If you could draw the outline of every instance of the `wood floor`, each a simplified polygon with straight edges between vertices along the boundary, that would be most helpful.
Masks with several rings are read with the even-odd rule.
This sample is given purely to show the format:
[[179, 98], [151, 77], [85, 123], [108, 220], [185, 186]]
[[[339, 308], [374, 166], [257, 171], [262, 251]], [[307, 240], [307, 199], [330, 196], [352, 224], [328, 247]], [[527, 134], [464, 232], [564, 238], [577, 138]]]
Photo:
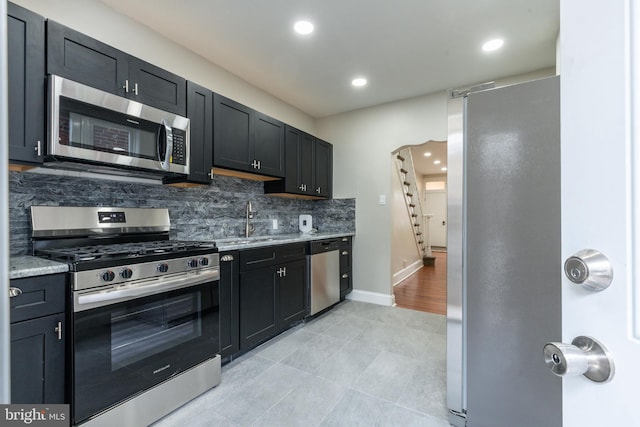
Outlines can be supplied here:
[[446, 252], [434, 252], [432, 253], [436, 258], [435, 265], [423, 267], [415, 273], [405, 279], [394, 287], [395, 304], [399, 307], [439, 314], [446, 314], [446, 264], [447, 256]]

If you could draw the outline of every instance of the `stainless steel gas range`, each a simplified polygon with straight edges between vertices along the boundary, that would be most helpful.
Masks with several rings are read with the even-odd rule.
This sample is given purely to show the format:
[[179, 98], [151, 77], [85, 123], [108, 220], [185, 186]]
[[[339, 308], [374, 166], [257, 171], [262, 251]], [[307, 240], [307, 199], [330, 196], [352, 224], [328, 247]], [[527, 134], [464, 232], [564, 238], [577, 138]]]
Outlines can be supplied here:
[[169, 239], [170, 221], [167, 209], [32, 206], [31, 211], [34, 255], [68, 263], [70, 268], [69, 278], [70, 344], [70, 398], [74, 424], [106, 426], [121, 425], [148, 425], [220, 382], [219, 297], [219, 254], [214, 242], [173, 241]]

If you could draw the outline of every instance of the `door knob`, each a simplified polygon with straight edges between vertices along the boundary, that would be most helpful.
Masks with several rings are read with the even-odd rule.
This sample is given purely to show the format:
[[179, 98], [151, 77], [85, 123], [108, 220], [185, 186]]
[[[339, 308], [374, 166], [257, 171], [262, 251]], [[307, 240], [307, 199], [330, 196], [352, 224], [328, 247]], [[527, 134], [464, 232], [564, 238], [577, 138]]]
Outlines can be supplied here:
[[545, 345], [544, 350], [545, 363], [551, 370], [555, 374], [559, 376], [574, 376], [583, 375], [590, 380], [599, 383], [605, 383], [609, 381], [613, 378], [615, 372], [613, 359], [605, 347], [599, 342], [593, 338], [584, 336], [578, 336], [569, 344], [552, 342]]
[[613, 278], [613, 270], [610, 261], [605, 255], [598, 251], [591, 249], [586, 249], [578, 252], [566, 260], [564, 266], [565, 275], [574, 283], [579, 285], [588, 290], [598, 292], [603, 290], [610, 286]]

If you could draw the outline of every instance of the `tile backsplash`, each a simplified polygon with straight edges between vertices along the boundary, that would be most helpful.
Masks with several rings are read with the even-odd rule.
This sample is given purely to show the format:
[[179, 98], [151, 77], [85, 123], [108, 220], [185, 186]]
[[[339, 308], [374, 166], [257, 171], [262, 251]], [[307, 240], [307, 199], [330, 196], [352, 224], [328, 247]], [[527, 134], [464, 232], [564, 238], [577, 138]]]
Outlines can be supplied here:
[[[255, 216], [255, 235], [289, 234], [298, 232], [298, 215], [303, 214], [313, 214], [313, 226], [321, 232], [355, 232], [355, 199], [339, 199], [312, 201], [264, 195], [262, 182], [216, 175], [211, 185], [184, 188], [144, 183], [107, 180], [83, 177], [14, 172], [9, 172], [10, 255], [21, 255], [31, 253], [30, 243], [31, 229], [29, 208], [33, 205], [144, 207], [159, 207], [168, 208], [171, 221], [171, 238], [187, 240], [213, 240], [225, 237], [238, 237], [244, 234], [246, 202], [251, 201]], [[278, 230], [272, 230], [272, 219], [278, 219]]]

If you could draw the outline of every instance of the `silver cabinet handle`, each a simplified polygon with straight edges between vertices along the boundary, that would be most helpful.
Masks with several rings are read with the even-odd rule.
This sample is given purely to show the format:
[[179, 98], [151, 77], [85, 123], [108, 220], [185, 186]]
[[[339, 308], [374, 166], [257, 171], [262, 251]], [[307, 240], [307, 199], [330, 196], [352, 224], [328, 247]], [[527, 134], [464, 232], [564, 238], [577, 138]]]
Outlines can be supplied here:
[[124, 84], [122, 88], [123, 89], [125, 90], [125, 93], [129, 93], [129, 83], [128, 79], [126, 79]]
[[321, 187], [317, 187], [316, 190], [316, 191], [319, 195], [321, 192]]
[[40, 140], [38, 140], [35, 149], [34, 147], [34, 152], [35, 150], [37, 155], [39, 158], [42, 154], [42, 150], [41, 145], [42, 145]]
[[134, 89], [133, 91], [136, 96], [139, 94], [138, 91], [138, 85], [137, 81], [134, 85]]
[[23, 293], [21, 289], [17, 287], [9, 287], [9, 297], [11, 298], [16, 297], [22, 294]]
[[344, 273], [341, 277], [344, 279], [348, 278], [349, 276], [349, 274], [348, 273]]
[[590, 380], [599, 383], [605, 383], [609, 381], [613, 378], [615, 372], [613, 359], [605, 347], [595, 339], [587, 336], [578, 336], [569, 344], [553, 342], [547, 343], [544, 347], [544, 351], [545, 363], [555, 375], [562, 376], [574, 376], [583, 375]]
[[342, 252], [342, 255], [345, 256], [349, 254], [349, 252], [345, 250], [345, 251]]
[[57, 336], [58, 340], [62, 340], [62, 322], [58, 322], [57, 325], [54, 330], [57, 334]]
[[220, 261], [225, 262], [229, 262], [234, 260], [234, 259], [233, 255], [232, 255], [226, 254], [228, 255], [223, 255], [220, 259]]

